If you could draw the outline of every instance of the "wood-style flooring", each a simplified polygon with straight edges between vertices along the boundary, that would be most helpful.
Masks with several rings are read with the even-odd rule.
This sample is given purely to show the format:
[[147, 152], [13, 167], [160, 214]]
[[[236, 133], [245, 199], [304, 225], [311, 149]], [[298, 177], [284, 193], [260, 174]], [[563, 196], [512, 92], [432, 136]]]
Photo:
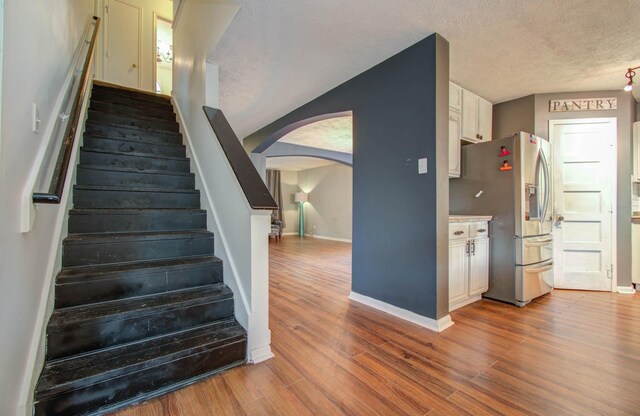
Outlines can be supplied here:
[[169, 415], [534, 415], [640, 415], [640, 295], [624, 295], [598, 292], [556, 291], [521, 309], [510, 305], [484, 300], [452, 312], [454, 325], [440, 335], [346, 299], [350, 289], [351, 245], [323, 240], [286, 236], [279, 242], [270, 242], [270, 324], [275, 358], [259, 364], [240, 367], [154, 400], [120, 411], [117, 416]]

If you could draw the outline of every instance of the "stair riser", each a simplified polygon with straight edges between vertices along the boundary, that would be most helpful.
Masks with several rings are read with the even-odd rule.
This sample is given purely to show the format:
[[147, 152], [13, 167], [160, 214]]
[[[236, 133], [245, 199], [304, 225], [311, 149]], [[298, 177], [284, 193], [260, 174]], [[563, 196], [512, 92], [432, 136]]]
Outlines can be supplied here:
[[170, 175], [153, 173], [137, 172], [130, 172], [90, 169], [79, 166], [77, 170], [77, 185], [119, 186], [138, 187], [150, 187], [180, 189], [195, 189], [195, 180], [194, 175]]
[[182, 136], [178, 133], [169, 133], [149, 132], [121, 127], [110, 126], [92, 123], [88, 121], [85, 126], [86, 135], [100, 136], [101, 137], [134, 141], [156, 144], [182, 144]]
[[119, 232], [160, 231], [171, 231], [201, 229], [206, 229], [206, 213], [202, 212], [152, 212], [150, 213], [142, 211], [137, 213], [117, 214], [102, 213], [98, 214], [71, 214], [69, 217], [69, 234], [88, 233]]
[[131, 99], [142, 102], [149, 103], [153, 103], [163, 105], [170, 105], [171, 103], [170, 99], [166, 97], [157, 96], [146, 94], [142, 94], [136, 91], [131, 91], [120, 89], [115, 89], [96, 85], [92, 90], [92, 97], [95, 95], [108, 95], [116, 97], [120, 97], [124, 99]]
[[163, 146], [156, 144], [150, 144], [144, 143], [110, 139], [106, 139], [95, 137], [85, 137], [83, 145], [87, 148], [102, 150], [107, 151], [112, 151], [126, 153], [131, 153], [131, 152], [173, 157], [186, 157], [186, 150], [184, 146], [180, 147], [174, 146]]
[[55, 298], [55, 308], [60, 308], [107, 301], [166, 292], [211, 284], [223, 282], [223, 264], [217, 263], [204, 266], [179, 269], [156, 269], [143, 273], [139, 271], [133, 272], [121, 272], [108, 279], [56, 285]]
[[176, 118], [175, 114], [171, 108], [162, 108], [144, 107], [144, 108], [128, 105], [119, 104], [105, 101], [98, 101], [94, 98], [90, 104], [90, 110], [93, 110], [121, 115], [134, 116], [140, 116], [146, 118], [152, 118], [160, 120], [167, 120], [174, 121]]
[[165, 393], [181, 387], [188, 383], [215, 374], [216, 370], [244, 362], [246, 353], [246, 341], [240, 341], [199, 353], [176, 360], [165, 366], [157, 366], [146, 369], [131, 375], [123, 376], [94, 385], [63, 394], [35, 403], [35, 416], [58, 416], [76, 414], [85, 414], [89, 412], [104, 412], [119, 407], [147, 400], [157, 395], [158, 390]]
[[62, 325], [47, 329], [47, 359], [54, 359], [139, 340], [158, 335], [179, 331], [218, 320], [232, 317], [234, 312], [233, 297], [203, 304], [188, 306], [144, 316], [128, 316], [106, 322], [96, 322], [86, 321], [81, 326], [77, 324]]
[[113, 114], [93, 111], [90, 110], [88, 118], [91, 122], [125, 127], [145, 130], [149, 130], [173, 132], [179, 132], [179, 126], [177, 122], [173, 121], [160, 121], [144, 119], [134, 117], [121, 116]]
[[151, 170], [158, 170], [182, 172], [189, 172], [190, 168], [190, 164], [188, 159], [177, 160], [128, 155], [121, 155], [106, 153], [96, 153], [85, 150], [81, 150], [80, 163], [86, 165], [120, 167], [129, 168], [142, 170], [146, 169]]
[[195, 209], [200, 207], [200, 197], [199, 193], [171, 193], [124, 191], [84, 190], [75, 190], [73, 195], [74, 207], [91, 209], [96, 208], [128, 208], [137, 209], [156, 208], [160, 209], [169, 208], [180, 208]]
[[204, 255], [213, 255], [214, 241], [212, 237], [199, 237], [157, 240], [129, 241], [122, 241], [112, 240], [107, 242], [92, 244], [63, 244], [63, 267], [69, 267], [116, 263], [123, 262], [141, 261]]

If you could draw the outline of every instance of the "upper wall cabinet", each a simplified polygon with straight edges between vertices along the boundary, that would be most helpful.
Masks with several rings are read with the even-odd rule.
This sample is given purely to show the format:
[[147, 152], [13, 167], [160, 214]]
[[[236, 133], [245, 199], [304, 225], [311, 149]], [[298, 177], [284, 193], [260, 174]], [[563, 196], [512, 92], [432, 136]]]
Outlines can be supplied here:
[[460, 168], [461, 164], [460, 155], [461, 140], [465, 140], [466, 142], [477, 143], [491, 140], [492, 116], [492, 104], [488, 101], [466, 90], [451, 81], [449, 84], [449, 178], [455, 178], [460, 177]]
[[488, 101], [467, 90], [462, 89], [461, 93], [462, 133], [462, 139], [475, 143], [489, 141], [491, 140], [492, 114], [492, 104]]
[[460, 111], [462, 110], [462, 88], [456, 84], [450, 81], [449, 86], [449, 105], [450, 109]]

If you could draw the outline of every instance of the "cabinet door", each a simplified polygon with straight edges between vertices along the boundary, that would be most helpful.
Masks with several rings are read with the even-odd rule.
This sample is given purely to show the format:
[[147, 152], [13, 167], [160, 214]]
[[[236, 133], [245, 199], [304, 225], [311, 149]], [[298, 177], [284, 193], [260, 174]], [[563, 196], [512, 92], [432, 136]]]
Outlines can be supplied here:
[[477, 129], [478, 109], [478, 96], [477, 96], [469, 91], [462, 89], [462, 138], [477, 143], [479, 134]]
[[471, 251], [469, 265], [469, 296], [471, 296], [488, 291], [489, 260], [489, 241], [486, 237], [482, 239], [476, 239], [472, 241]]
[[490, 141], [492, 138], [492, 103], [480, 97], [478, 97], [478, 132], [480, 136], [479, 140], [482, 142]]
[[[632, 223], [632, 253], [639, 253], [640, 249], [640, 223]], [[632, 282], [640, 285], [640, 256], [636, 254], [637, 255], [632, 255], [632, 264], [631, 268], [632, 276]]]
[[468, 288], [468, 276], [469, 258], [467, 252], [467, 243], [469, 240], [464, 239], [462, 240], [458, 240], [450, 241], [449, 246], [449, 300], [450, 304], [467, 298]]
[[449, 177], [460, 177], [461, 155], [461, 149], [460, 136], [461, 132], [460, 119], [460, 114], [451, 110], [449, 112]]
[[633, 167], [634, 171], [634, 178], [636, 181], [640, 180], [640, 122], [633, 123], [633, 159], [634, 163]]
[[462, 91], [461, 87], [449, 81], [449, 107], [454, 110], [461, 111], [462, 107]]

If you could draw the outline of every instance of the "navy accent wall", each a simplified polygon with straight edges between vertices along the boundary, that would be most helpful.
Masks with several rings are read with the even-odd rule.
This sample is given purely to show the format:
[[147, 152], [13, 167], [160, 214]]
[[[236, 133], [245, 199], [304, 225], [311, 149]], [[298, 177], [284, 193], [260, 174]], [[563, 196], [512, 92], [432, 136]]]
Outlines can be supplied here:
[[[324, 114], [353, 111], [353, 226], [352, 291], [434, 319], [448, 314], [448, 266], [447, 243], [448, 199], [448, 95], [449, 61], [447, 40], [434, 34], [324, 94], [246, 138], [244, 144], [246, 150], [263, 149], [279, 138], [289, 125]], [[428, 174], [418, 175], [418, 158], [428, 158]]]

